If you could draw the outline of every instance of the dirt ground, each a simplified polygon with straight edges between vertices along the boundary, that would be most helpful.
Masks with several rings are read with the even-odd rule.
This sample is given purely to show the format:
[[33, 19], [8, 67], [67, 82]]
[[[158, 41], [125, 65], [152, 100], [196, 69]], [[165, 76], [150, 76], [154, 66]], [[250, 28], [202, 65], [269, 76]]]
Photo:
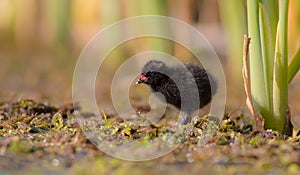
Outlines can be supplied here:
[[[42, 173], [49, 174], [65, 173], [74, 174], [189, 174], [298, 174], [300, 163], [299, 159], [300, 155], [299, 137], [288, 137], [270, 130], [259, 132], [253, 130], [253, 122], [249, 116], [245, 116], [241, 111], [225, 115], [218, 128], [214, 124], [211, 115], [195, 119], [190, 126], [191, 130], [179, 141], [180, 145], [173, 151], [162, 157], [146, 161], [136, 162], [121, 160], [110, 156], [101, 151], [89, 141], [83, 133], [74, 115], [74, 107], [71, 103], [59, 107], [30, 100], [20, 100], [20, 101], [0, 103], [0, 167], [2, 174], [38, 174]], [[115, 133], [108, 135], [112, 137], [116, 135], [121, 136], [122, 141], [141, 139], [147, 142], [159, 137], [172, 130], [172, 125], [160, 125], [148, 127], [141, 127], [112, 115], [107, 115], [106, 123], [100, 124], [100, 132], [114, 129]], [[200, 145], [201, 137], [206, 131], [212, 131], [213, 135], [205, 145]]]

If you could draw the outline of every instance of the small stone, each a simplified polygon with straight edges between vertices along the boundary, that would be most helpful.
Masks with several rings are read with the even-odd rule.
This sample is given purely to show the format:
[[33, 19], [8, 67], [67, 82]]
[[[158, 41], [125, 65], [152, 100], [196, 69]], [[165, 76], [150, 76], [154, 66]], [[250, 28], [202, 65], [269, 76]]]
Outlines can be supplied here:
[[54, 166], [58, 166], [60, 163], [58, 159], [52, 159], [51, 164]]

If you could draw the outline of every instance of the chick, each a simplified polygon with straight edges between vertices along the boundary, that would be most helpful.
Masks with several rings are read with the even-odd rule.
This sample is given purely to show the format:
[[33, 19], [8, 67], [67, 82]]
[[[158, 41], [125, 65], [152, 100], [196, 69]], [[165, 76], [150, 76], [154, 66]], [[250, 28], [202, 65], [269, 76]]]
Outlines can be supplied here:
[[142, 83], [147, 85], [151, 88], [152, 92], [158, 92], [164, 95], [166, 102], [174, 106], [184, 113], [179, 118], [179, 124], [186, 124], [191, 122], [191, 116], [194, 111], [199, 109], [205, 106], [210, 102], [212, 97], [216, 92], [216, 81], [210, 76], [212, 83], [211, 87], [208, 74], [203, 67], [193, 64], [187, 64], [170, 67], [163, 62], [158, 60], [151, 60], [144, 65], [142, 72], [138, 79], [137, 84], [141, 84]]

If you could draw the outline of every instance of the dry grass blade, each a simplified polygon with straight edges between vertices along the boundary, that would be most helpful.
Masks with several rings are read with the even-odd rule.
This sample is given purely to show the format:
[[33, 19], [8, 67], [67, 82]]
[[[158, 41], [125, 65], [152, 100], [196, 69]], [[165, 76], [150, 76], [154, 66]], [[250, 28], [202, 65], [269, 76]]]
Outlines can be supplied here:
[[254, 118], [255, 122], [255, 129], [256, 131], [260, 131], [264, 130], [264, 120], [259, 113], [256, 113], [254, 108], [252, 100], [250, 83], [248, 65], [248, 58], [249, 46], [251, 38], [250, 38], [246, 35], [244, 35], [243, 55], [243, 68], [242, 72], [244, 81], [244, 87], [246, 94], [247, 97], [246, 102], [247, 106], [249, 109], [251, 113]]

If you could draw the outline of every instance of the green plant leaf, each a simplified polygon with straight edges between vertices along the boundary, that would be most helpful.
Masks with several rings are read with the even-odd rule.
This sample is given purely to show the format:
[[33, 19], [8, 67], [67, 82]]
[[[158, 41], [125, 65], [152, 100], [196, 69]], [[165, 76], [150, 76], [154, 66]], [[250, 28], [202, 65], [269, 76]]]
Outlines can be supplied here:
[[234, 84], [236, 80], [237, 81], [240, 82], [242, 78], [240, 71], [242, 68], [242, 54], [241, 50], [243, 49], [243, 40], [242, 36], [246, 33], [247, 29], [246, 28], [246, 13], [244, 4], [244, 0], [220, 0], [216, 2], [218, 2], [218, 6], [220, 10], [220, 16], [223, 28], [226, 33], [227, 38], [228, 56], [229, 66], [235, 65], [235, 69], [229, 69], [231, 72], [230, 76], [234, 79]]
[[289, 0], [281, 0], [279, 7], [280, 7], [279, 12], [279, 20], [277, 29], [277, 33], [275, 50], [273, 82], [273, 112], [274, 116], [272, 124], [269, 128], [275, 129], [280, 132], [287, 134], [285, 130], [286, 119], [286, 113], [288, 105], [288, 89], [287, 68], [288, 70], [287, 63], [287, 26], [288, 4]]
[[259, 3], [259, 21], [260, 33], [261, 49], [262, 57], [263, 69], [265, 88], [267, 100], [266, 106], [268, 110], [272, 111], [272, 91], [273, 71], [273, 56], [271, 59], [270, 55], [272, 51], [273, 53], [272, 47], [272, 43], [270, 43], [271, 34], [270, 25], [268, 22], [264, 8], [264, 5], [261, 3]]
[[[277, 27], [279, 16], [278, 5], [278, 1], [274, 0], [262, 0], [262, 4], [264, 4], [264, 6], [269, 27], [270, 27], [270, 31], [271, 37], [269, 38], [271, 41], [271, 45], [273, 46], [273, 50], [274, 52], [274, 48], [276, 39], [276, 35]], [[274, 57], [273, 55], [272, 60]]]
[[248, 24], [248, 35], [251, 39], [251, 42], [249, 46], [249, 63], [250, 81], [251, 91], [253, 104], [256, 112], [261, 113], [264, 118], [271, 118], [271, 115], [268, 102], [265, 80], [264, 65], [262, 55], [260, 35], [259, 14], [259, 1], [252, 0], [248, 0], [247, 2], [248, 12], [247, 10]]

